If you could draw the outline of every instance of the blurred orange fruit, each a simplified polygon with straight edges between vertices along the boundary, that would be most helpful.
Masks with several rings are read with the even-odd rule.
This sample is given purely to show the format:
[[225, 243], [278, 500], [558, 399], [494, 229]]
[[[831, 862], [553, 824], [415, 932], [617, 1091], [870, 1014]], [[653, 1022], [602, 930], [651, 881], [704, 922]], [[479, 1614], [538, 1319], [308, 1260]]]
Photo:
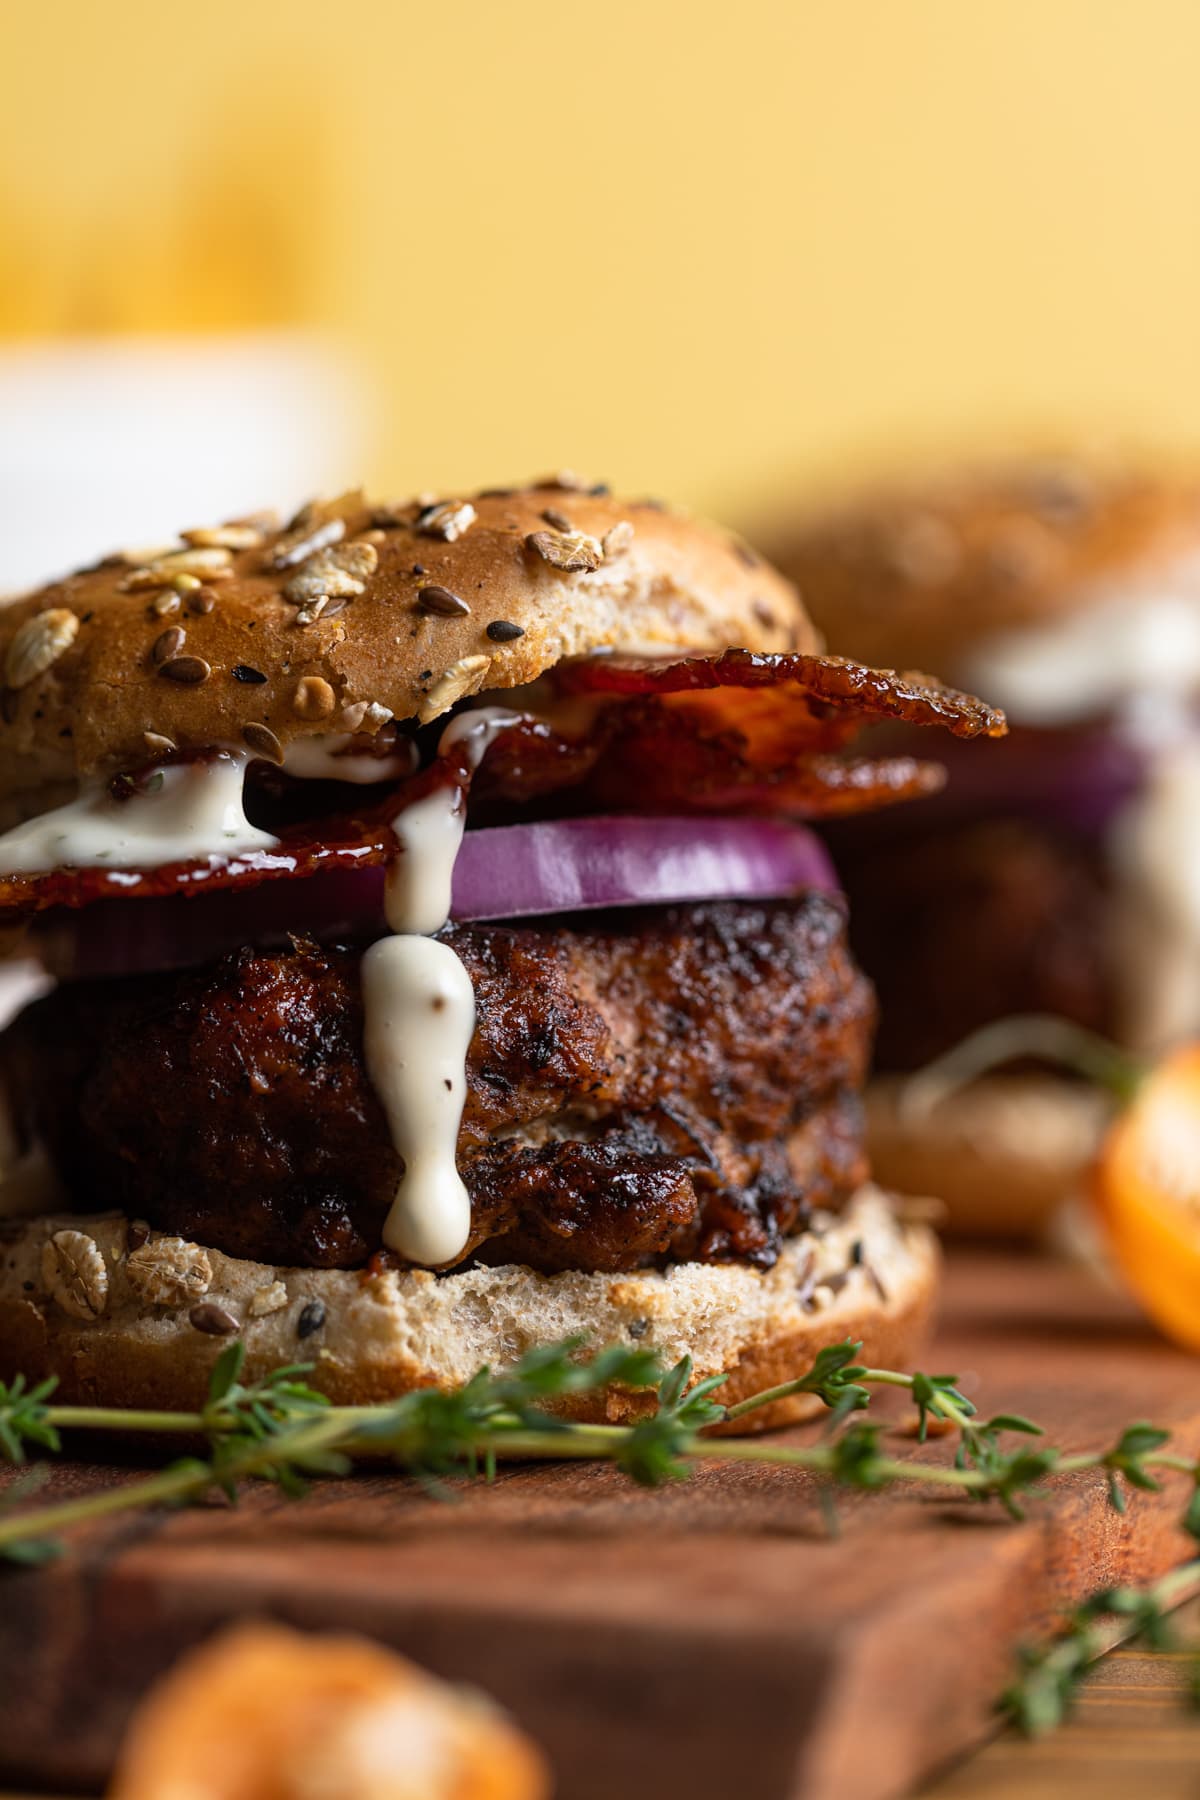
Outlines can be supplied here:
[[1149, 1073], [1105, 1137], [1095, 1175], [1094, 1196], [1109, 1245], [1118, 1268], [1151, 1317], [1170, 1338], [1189, 1349], [1200, 1351], [1200, 1044], [1189, 1044], [1174, 1052]]

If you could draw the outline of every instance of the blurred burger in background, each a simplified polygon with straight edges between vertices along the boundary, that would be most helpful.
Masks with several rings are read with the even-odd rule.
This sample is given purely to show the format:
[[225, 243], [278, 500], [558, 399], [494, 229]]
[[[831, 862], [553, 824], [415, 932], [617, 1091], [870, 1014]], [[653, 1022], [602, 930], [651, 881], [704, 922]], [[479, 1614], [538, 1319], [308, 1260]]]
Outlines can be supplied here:
[[[926, 667], [984, 693], [1007, 710], [1012, 735], [980, 757], [971, 742], [952, 745], [947, 789], [896, 814], [837, 826], [831, 836], [850, 900], [856, 951], [880, 992], [881, 1018], [871, 1110], [872, 1153], [882, 1180], [943, 1196], [958, 1227], [1007, 1234], [1030, 1228], [1069, 1190], [1091, 1156], [1106, 1108], [1094, 1089], [1028, 1059], [968, 1084], [931, 1107], [913, 1104], [911, 1076], [984, 1027], [1006, 1018], [1047, 1015], [1136, 1050], [1154, 1054], [1200, 1028], [1200, 483], [1192, 476], [1057, 459], [958, 472], [867, 496], [803, 522], [779, 554], [827, 639], [842, 653], [886, 667]], [[888, 748], [903, 750], [905, 729], [888, 731]]]

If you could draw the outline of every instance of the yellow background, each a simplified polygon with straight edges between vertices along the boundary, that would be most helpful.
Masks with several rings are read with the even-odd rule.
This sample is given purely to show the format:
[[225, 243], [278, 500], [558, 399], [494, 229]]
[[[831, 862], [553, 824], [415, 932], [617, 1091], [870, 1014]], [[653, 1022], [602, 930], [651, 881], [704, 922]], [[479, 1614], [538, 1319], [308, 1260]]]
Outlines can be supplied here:
[[1099, 431], [1182, 448], [1200, 434], [1200, 4], [1195, 0], [595, 0], [422, 0], [199, 0], [5, 0], [3, 104], [0, 108], [0, 341], [49, 334], [306, 322], [333, 329], [364, 362], [382, 425], [366, 474], [394, 490], [500, 480], [564, 463], [749, 521], [847, 463], [967, 441]]

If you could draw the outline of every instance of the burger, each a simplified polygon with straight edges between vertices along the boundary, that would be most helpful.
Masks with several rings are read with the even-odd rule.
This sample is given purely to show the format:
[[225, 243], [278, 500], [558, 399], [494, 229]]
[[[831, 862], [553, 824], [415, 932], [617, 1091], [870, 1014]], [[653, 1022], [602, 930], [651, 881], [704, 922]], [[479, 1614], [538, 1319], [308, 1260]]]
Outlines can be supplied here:
[[[928, 1108], [905, 1079], [986, 1025], [1012, 1016], [1049, 1015], [1136, 1050], [1154, 1053], [1200, 1029], [1200, 484], [1181, 475], [1059, 459], [954, 473], [867, 496], [806, 520], [779, 552], [819, 626], [852, 657], [932, 667], [997, 699], [1014, 727], [993, 757], [955, 743], [946, 789], [893, 817], [836, 830], [832, 841], [850, 902], [854, 948], [879, 991], [882, 1013], [869, 1136], [880, 1177], [946, 1198], [957, 1223], [987, 1230], [1022, 1230], [1040, 1221], [1089, 1162], [1105, 1112], [1095, 1090], [1029, 1058]], [[897, 753], [912, 747], [906, 727], [886, 738]]]
[[[357, 492], [305, 507], [287, 525], [251, 516], [105, 561], [20, 600], [0, 614], [0, 924], [58, 979], [0, 1038], [12, 1147], [0, 1260], [0, 1373], [57, 1377], [64, 1397], [159, 1406], [195, 1405], [224, 1343], [242, 1340], [249, 1376], [301, 1358], [336, 1401], [370, 1402], [424, 1385], [451, 1386], [550, 1340], [640, 1343], [746, 1394], [800, 1373], [824, 1343], [861, 1336], [873, 1360], [904, 1356], [922, 1333], [935, 1295], [935, 1244], [868, 1182], [860, 1103], [876, 1006], [846, 944], [846, 909], [823, 848], [803, 822], [932, 791], [942, 767], [913, 755], [854, 756], [849, 743], [863, 725], [888, 718], [968, 736], [1000, 733], [1000, 714], [939, 684], [826, 657], [793, 588], [742, 543], [650, 501], [628, 504], [565, 477], [524, 488], [374, 507]], [[633, 1417], [647, 1397], [616, 1391], [578, 1401], [591, 1417]]]

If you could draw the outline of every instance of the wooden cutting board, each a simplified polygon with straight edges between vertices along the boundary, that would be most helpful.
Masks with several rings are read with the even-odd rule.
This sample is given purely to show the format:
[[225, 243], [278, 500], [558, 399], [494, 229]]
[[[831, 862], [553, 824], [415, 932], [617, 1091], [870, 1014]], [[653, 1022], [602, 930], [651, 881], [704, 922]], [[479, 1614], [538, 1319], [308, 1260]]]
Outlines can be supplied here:
[[[450, 1505], [385, 1475], [323, 1485], [298, 1505], [256, 1491], [235, 1511], [219, 1507], [97, 1525], [61, 1564], [0, 1575], [0, 1779], [81, 1791], [100, 1786], [129, 1709], [167, 1661], [221, 1622], [250, 1613], [371, 1633], [446, 1676], [478, 1683], [507, 1706], [550, 1751], [563, 1800], [729, 1800], [887, 1800], [986, 1735], [1018, 1641], [1047, 1629], [1062, 1606], [1101, 1584], [1156, 1575], [1188, 1553], [1176, 1522], [1185, 1500], [1177, 1477], [1162, 1496], [1137, 1495], [1123, 1519], [1106, 1506], [1101, 1479], [1084, 1475], [1056, 1488], [1020, 1526], [990, 1508], [950, 1505], [926, 1491], [854, 1496], [841, 1501], [842, 1535], [831, 1542], [807, 1479], [765, 1467], [707, 1467], [690, 1483], [645, 1494], [602, 1467], [506, 1468], [492, 1488], [474, 1487]], [[925, 1366], [957, 1370], [982, 1409], [1028, 1412], [1069, 1449], [1099, 1448], [1131, 1421], [1148, 1415], [1200, 1450], [1200, 1364], [1156, 1340], [1125, 1304], [1082, 1273], [1045, 1262], [974, 1253], [951, 1260], [942, 1330]], [[127, 1478], [127, 1470], [80, 1464], [59, 1468], [47, 1492], [75, 1491]], [[916, 1451], [898, 1422], [895, 1448]]]

